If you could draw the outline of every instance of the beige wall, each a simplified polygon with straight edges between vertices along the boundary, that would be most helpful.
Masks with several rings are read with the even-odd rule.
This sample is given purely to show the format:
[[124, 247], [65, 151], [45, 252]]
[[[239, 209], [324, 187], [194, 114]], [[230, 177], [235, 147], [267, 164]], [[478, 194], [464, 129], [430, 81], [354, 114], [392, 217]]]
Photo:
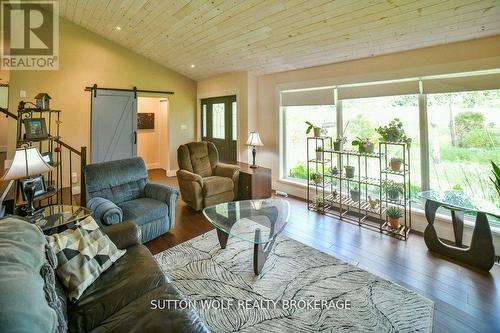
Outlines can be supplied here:
[[[199, 102], [202, 98], [232, 95], [237, 96], [238, 150], [238, 160], [246, 163], [249, 159], [249, 152], [248, 148], [245, 144], [248, 137], [248, 132], [257, 128], [257, 120], [258, 114], [256, 108], [257, 81], [256, 77], [247, 72], [232, 72], [226, 74], [204, 80], [199, 81], [197, 87], [198, 109], [198, 119], [200, 119]], [[200, 128], [197, 128], [198, 139], [201, 138]]]
[[[277, 91], [283, 88], [289, 89], [350, 83], [355, 83], [430, 75], [500, 68], [500, 36], [415, 50], [387, 55], [291, 71], [265, 75], [258, 77], [258, 97], [257, 101], [258, 115], [258, 128], [265, 146], [260, 149], [260, 160], [262, 165], [272, 168], [273, 172], [273, 188], [301, 195], [303, 191], [297, 192], [297, 188], [278, 183], [279, 176], [279, 136]], [[269, 128], [274, 130], [265, 130]]]
[[[37, 92], [46, 92], [52, 97], [51, 106], [62, 110], [61, 117], [61, 136], [64, 141], [75, 147], [85, 146], [90, 147], [90, 93], [84, 91], [84, 87], [96, 84], [103, 87], [130, 88], [136, 85], [139, 89], [173, 91], [175, 95], [168, 95], [170, 107], [169, 120], [171, 136], [169, 141], [170, 161], [169, 169], [177, 169], [176, 149], [179, 145], [195, 139], [196, 106], [196, 82], [182, 75], [145, 58], [61, 18], [60, 23], [60, 68], [56, 71], [11, 71], [11, 88], [10, 109], [15, 110], [19, 101], [19, 90], [27, 90], [27, 100], [32, 101]], [[15, 122], [9, 121], [9, 156], [11, 157], [15, 148]], [[186, 129], [181, 130], [181, 125], [186, 125]]]
[[160, 154], [160, 147], [159, 149], [160, 141], [160, 99], [151, 97], [138, 97], [137, 110], [138, 113], [154, 113], [154, 129], [137, 129], [137, 155], [142, 157], [144, 160], [148, 169], [159, 168]]
[[[0, 114], [0, 152], [4, 152], [7, 151], [8, 139], [8, 121], [6, 117], [2, 114]], [[10, 79], [10, 71], [0, 70], [0, 83], [4, 84], [8, 84]], [[4, 104], [4, 99], [7, 97], [4, 95], [8, 92], [8, 88], [2, 88], [0, 92], [1, 96], [0, 97], [0, 101], [3, 101], [0, 104]], [[5, 107], [5, 105], [1, 105], [0, 106]], [[2, 172], [0, 169], [0, 175]]]

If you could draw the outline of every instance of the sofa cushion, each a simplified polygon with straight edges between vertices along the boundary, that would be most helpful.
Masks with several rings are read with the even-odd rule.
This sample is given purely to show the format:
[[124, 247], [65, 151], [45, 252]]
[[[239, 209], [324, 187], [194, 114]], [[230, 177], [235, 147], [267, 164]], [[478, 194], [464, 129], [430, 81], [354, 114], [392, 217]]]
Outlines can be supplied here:
[[205, 197], [208, 197], [220, 194], [229, 191], [233, 191], [234, 184], [231, 178], [216, 176], [210, 176], [212, 177], [207, 177], [203, 179], [203, 192]]
[[54, 332], [58, 329], [57, 315], [55, 310], [49, 306], [44, 291], [44, 281], [40, 272], [46, 261], [45, 254], [45, 248], [46, 242], [43, 234], [36, 226], [21, 220], [12, 218], [0, 219], [0, 307], [1, 311], [0, 320], [0, 332]]
[[197, 142], [188, 144], [190, 155], [191, 163], [193, 168], [193, 172], [203, 177], [207, 177], [212, 175], [212, 167], [210, 161], [208, 150], [206, 142]]
[[124, 202], [119, 205], [123, 212], [123, 220], [132, 220], [140, 226], [149, 222], [155, 220], [162, 218], [167, 219], [169, 209], [168, 205], [163, 202], [154, 199], [148, 198], [141, 198], [137, 199]]
[[76, 332], [89, 331], [130, 303], [149, 291], [163, 285], [166, 281], [165, 275], [158, 266], [154, 258], [146, 247], [141, 245], [136, 245], [127, 249], [127, 253], [118, 261], [98, 278], [83, 294], [77, 302], [68, 305], [69, 326], [71, 331]]
[[208, 331], [205, 325], [198, 315], [193, 310], [187, 309], [181, 309], [173, 307], [167, 309], [161, 301], [176, 300], [183, 300], [182, 296], [172, 284], [166, 284], [145, 294], [141, 297], [132, 302], [118, 312], [101, 323], [101, 325], [92, 331], [92, 333], [107, 332], [114, 332], [118, 333], [125, 332], [131, 333], [154, 332], [174, 332], [185, 333], [190, 332], [203, 333]]
[[61, 282], [67, 290], [68, 296], [71, 300], [77, 300], [82, 294], [99, 276], [103, 272], [109, 268], [116, 261], [125, 254], [125, 250], [119, 250], [111, 241], [108, 236], [103, 233], [92, 217], [89, 217], [76, 223], [74, 227], [67, 229], [60, 233], [49, 236], [46, 236], [49, 245], [53, 250], [57, 257], [58, 264], [56, 272]]

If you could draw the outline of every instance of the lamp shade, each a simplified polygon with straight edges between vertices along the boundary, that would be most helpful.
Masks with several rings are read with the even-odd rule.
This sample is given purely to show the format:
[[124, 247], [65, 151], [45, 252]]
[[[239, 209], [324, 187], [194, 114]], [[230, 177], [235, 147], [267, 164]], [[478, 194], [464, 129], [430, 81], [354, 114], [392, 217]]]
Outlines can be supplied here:
[[52, 167], [45, 162], [39, 152], [37, 148], [33, 147], [17, 149], [11, 166], [6, 173], [2, 178], [2, 180], [14, 180], [18, 179], [27, 178], [34, 175], [38, 175], [52, 170]]
[[263, 144], [261, 140], [258, 132], [252, 131], [251, 131], [249, 135], [249, 137], [246, 143], [246, 145], [251, 146], [263, 146]]

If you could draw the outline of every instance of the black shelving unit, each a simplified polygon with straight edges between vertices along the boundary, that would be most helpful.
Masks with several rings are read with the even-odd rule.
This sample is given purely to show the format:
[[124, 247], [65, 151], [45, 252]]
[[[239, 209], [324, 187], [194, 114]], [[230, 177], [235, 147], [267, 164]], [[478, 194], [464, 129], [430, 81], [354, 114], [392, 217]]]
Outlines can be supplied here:
[[[307, 168], [308, 186], [307, 195], [308, 209], [324, 214], [333, 216], [341, 220], [374, 230], [401, 239], [406, 240], [411, 229], [410, 174], [410, 159], [409, 148], [405, 143], [393, 142], [379, 142], [379, 152], [367, 153], [351, 150], [342, 150], [324, 149], [327, 145], [331, 147], [332, 137], [307, 137]], [[404, 188], [403, 199], [398, 202], [390, 200], [384, 190], [384, 182], [394, 176], [402, 177]], [[388, 149], [391, 146], [403, 147], [403, 170], [398, 173], [388, 168]], [[400, 206], [404, 212], [401, 227], [393, 230], [388, 224], [385, 212], [392, 205]], [[355, 166], [355, 177], [348, 178], [344, 170], [345, 165]], [[311, 168], [321, 175], [321, 182], [314, 182], [310, 176]], [[359, 198], [352, 198], [350, 191], [354, 185], [360, 190]], [[315, 153], [317, 147], [323, 147], [322, 159], [317, 159]], [[338, 174], [330, 173], [335, 165], [338, 170]], [[369, 196], [369, 187], [372, 191]], [[315, 199], [310, 198], [312, 193]], [[376, 172], [372, 171], [377, 168]], [[314, 155], [310, 152], [314, 151]]]

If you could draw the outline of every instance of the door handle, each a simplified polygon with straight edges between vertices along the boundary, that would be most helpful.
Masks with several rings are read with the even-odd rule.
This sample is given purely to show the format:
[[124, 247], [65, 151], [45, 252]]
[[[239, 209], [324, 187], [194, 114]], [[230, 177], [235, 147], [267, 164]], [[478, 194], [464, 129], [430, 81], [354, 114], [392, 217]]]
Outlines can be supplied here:
[[137, 131], [134, 131], [134, 144], [137, 144]]

